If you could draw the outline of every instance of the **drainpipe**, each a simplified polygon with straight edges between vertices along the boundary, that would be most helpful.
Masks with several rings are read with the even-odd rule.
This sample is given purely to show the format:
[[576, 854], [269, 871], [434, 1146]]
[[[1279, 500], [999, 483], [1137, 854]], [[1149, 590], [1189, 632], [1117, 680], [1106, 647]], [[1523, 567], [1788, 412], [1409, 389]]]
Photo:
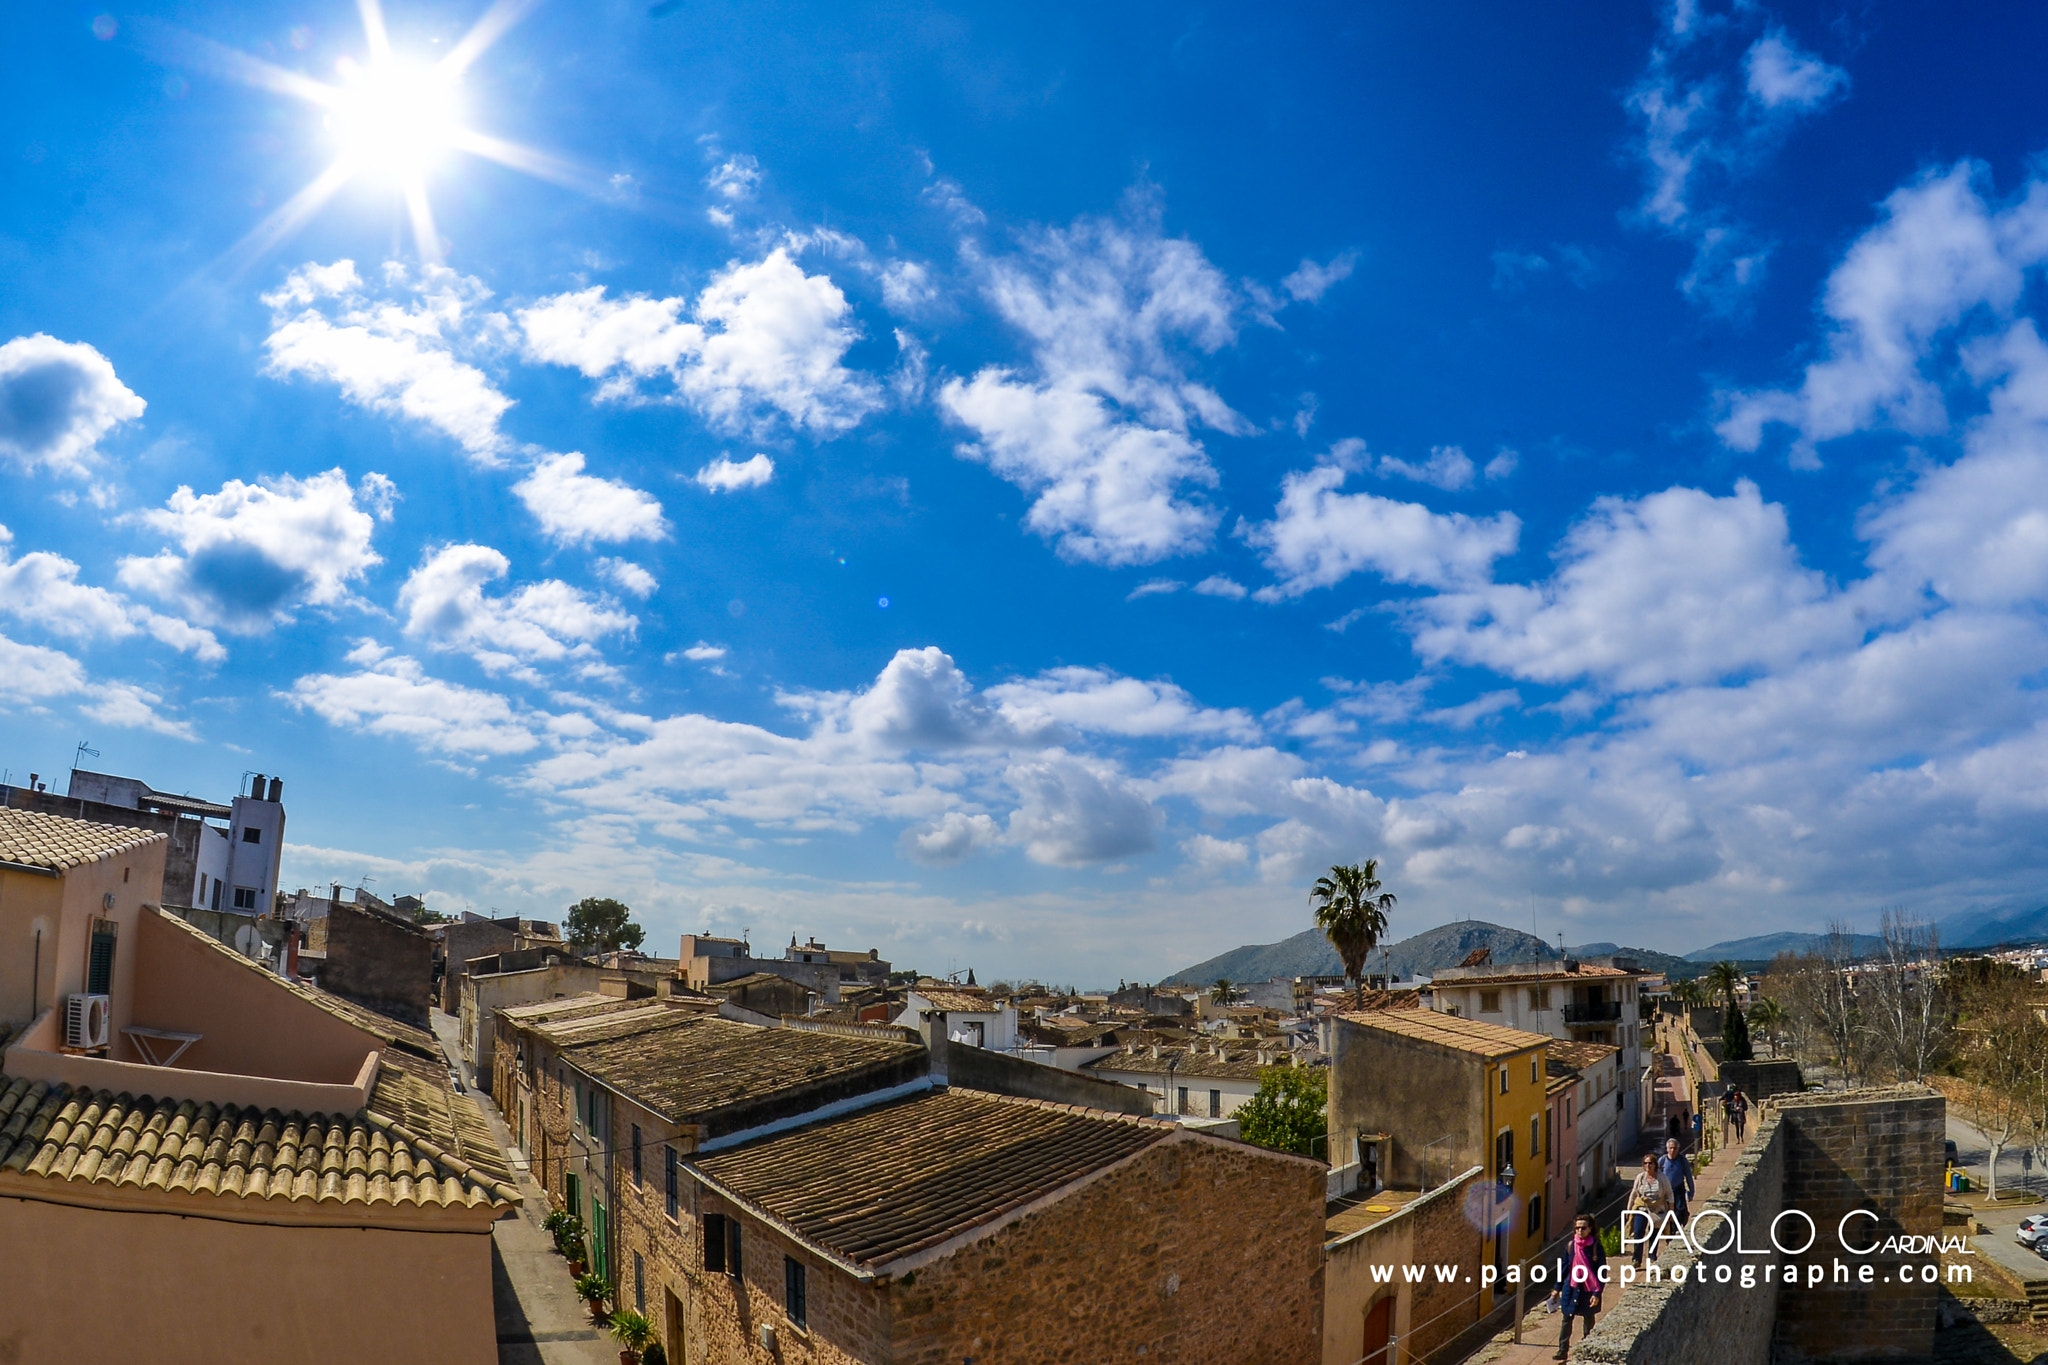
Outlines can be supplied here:
[[39, 1000], [39, 978], [40, 944], [42, 931], [39, 927], [34, 933], [34, 954], [32, 972], [32, 997], [30, 1018], [31, 1022], [37, 1017]]

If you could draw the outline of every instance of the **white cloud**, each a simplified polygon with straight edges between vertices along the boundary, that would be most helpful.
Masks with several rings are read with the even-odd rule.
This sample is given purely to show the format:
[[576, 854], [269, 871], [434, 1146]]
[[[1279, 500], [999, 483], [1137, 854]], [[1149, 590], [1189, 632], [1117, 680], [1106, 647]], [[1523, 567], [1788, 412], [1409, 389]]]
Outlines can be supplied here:
[[977, 436], [958, 451], [1035, 496], [1025, 524], [1054, 543], [1064, 557], [1111, 565], [1147, 563], [1198, 548], [1209, 541], [1219, 517], [1189, 489], [1215, 486], [1218, 477], [1193, 427], [1241, 433], [1250, 428], [1215, 392], [1187, 377], [1188, 352], [1214, 352], [1235, 339], [1234, 298], [1228, 284], [1190, 241], [1161, 237], [1155, 219], [1131, 224], [1085, 219], [1069, 229], [1039, 232], [1017, 257], [983, 259], [986, 293], [1003, 318], [1026, 337], [1033, 351], [1033, 373], [993, 365], [939, 390], [941, 411]]
[[1163, 578], [1154, 578], [1142, 583], [1127, 594], [1125, 601], [1135, 601], [1148, 596], [1171, 594], [1179, 591], [1186, 586], [1185, 581]]
[[901, 852], [913, 861], [930, 866], [949, 866], [958, 863], [976, 851], [1000, 843], [1005, 836], [1001, 827], [989, 814], [948, 811], [938, 821], [926, 826], [906, 829], [898, 844]]
[[2048, 259], [2048, 184], [2031, 180], [2020, 198], [1994, 211], [1980, 193], [1986, 170], [1978, 163], [1964, 162], [1895, 190], [1885, 201], [1882, 220], [1860, 237], [1830, 275], [1822, 306], [1829, 323], [1823, 357], [1809, 365], [1797, 390], [1761, 390], [1724, 395], [1729, 412], [1716, 430], [1736, 449], [1754, 450], [1771, 422], [1795, 429], [1794, 465], [1816, 465], [1815, 445], [1878, 423], [1922, 435], [1945, 428], [1947, 415], [1940, 384], [1924, 371], [1932, 343], [1982, 308], [2007, 318], [2021, 297], [2025, 272]]
[[1213, 875], [1241, 870], [1250, 862], [1250, 850], [1244, 842], [1220, 839], [1204, 834], [1198, 834], [1183, 842], [1182, 848], [1194, 870], [1206, 875]]
[[578, 452], [547, 455], [512, 489], [540, 523], [544, 533], [558, 545], [574, 545], [665, 539], [669, 531], [658, 499], [621, 481], [584, 474], [585, 458]]
[[549, 716], [521, 708], [501, 695], [428, 678], [416, 661], [401, 656], [383, 657], [380, 649], [358, 649], [350, 659], [362, 666], [350, 674], [317, 674], [301, 677], [279, 698], [338, 727], [404, 740], [439, 752], [469, 756], [524, 755], [549, 742]]
[[927, 267], [917, 262], [896, 259], [883, 268], [879, 279], [885, 304], [894, 312], [901, 314], [916, 314], [936, 297], [937, 291]]
[[65, 698], [75, 699], [81, 714], [98, 722], [126, 729], [144, 729], [186, 740], [197, 740], [192, 724], [163, 715], [164, 700], [159, 694], [132, 684], [90, 678], [85, 669], [69, 655], [47, 647], [22, 644], [0, 634], [0, 707], [24, 707], [34, 712], [44, 712], [47, 703]]
[[601, 576], [623, 591], [635, 597], [645, 599], [657, 589], [658, 584], [652, 573], [640, 565], [622, 559], [606, 557], [597, 559], [593, 566]]
[[700, 486], [715, 492], [728, 492], [764, 486], [772, 480], [775, 468], [773, 461], [765, 454], [757, 453], [745, 461], [737, 462], [725, 457], [720, 457], [701, 468], [692, 479]]
[[1512, 475], [1519, 465], [1519, 454], [1512, 449], [1502, 448], [1490, 459], [1484, 468], [1484, 477], [1490, 482], [1504, 479]]
[[1768, 110], [1787, 107], [1804, 111], [1822, 103], [1848, 85], [1847, 73], [1800, 49], [1782, 29], [1773, 29], [1753, 44], [1744, 55], [1747, 94]]
[[683, 657], [695, 662], [714, 662], [724, 659], [729, 652], [729, 648], [722, 645], [714, 645], [700, 640], [696, 645], [687, 648], [682, 651]]
[[212, 632], [147, 609], [110, 590], [77, 583], [78, 564], [50, 552], [31, 552], [12, 562], [8, 556], [9, 532], [0, 526], [0, 611], [59, 635], [82, 640], [100, 638], [119, 641], [143, 632], [167, 645], [211, 664], [225, 658], [225, 652]]
[[53, 697], [82, 692], [86, 685], [86, 672], [76, 660], [61, 651], [40, 646], [22, 644], [0, 634], [0, 700], [16, 703], [37, 702]]
[[1374, 468], [1382, 477], [1395, 476], [1431, 485], [1449, 491], [1461, 490], [1473, 484], [1475, 465], [1461, 448], [1456, 446], [1437, 446], [1432, 448], [1428, 460], [1419, 463], [1406, 461], [1390, 456], [1381, 456]]
[[1192, 590], [1198, 594], [1223, 598], [1229, 600], [1240, 600], [1248, 595], [1248, 590], [1242, 585], [1224, 575], [1213, 575], [1195, 584]]
[[256, 632], [287, 618], [297, 605], [337, 606], [349, 599], [349, 585], [381, 560], [370, 547], [375, 522], [389, 517], [394, 490], [386, 477], [370, 473], [353, 489], [339, 468], [303, 479], [282, 476], [253, 485], [230, 479], [217, 493], [202, 496], [181, 485], [162, 509], [141, 513], [139, 520], [176, 540], [179, 550], [122, 559], [117, 575], [124, 585], [148, 592], [196, 619], [239, 632]]
[[705, 185], [728, 202], [739, 202], [752, 198], [764, 176], [757, 158], [747, 154], [737, 154], [723, 161], [706, 176]]
[[1566, 536], [1558, 553], [1562, 566], [1549, 582], [1533, 586], [1497, 585], [1431, 599], [1421, 609], [1429, 624], [1416, 627], [1416, 647], [1425, 656], [1481, 664], [1513, 676], [1554, 683], [1590, 678], [1627, 691], [1712, 681], [1790, 665], [1814, 649], [1836, 649], [1856, 640], [1863, 628], [1852, 603], [1833, 592], [1825, 577], [1800, 565], [1782, 506], [1764, 503], [1756, 486], [1745, 480], [1726, 499], [1680, 486], [1638, 500], [1602, 499]]
[[1246, 541], [1264, 552], [1265, 564], [1281, 581], [1254, 594], [1261, 601], [1279, 601], [1332, 585], [1359, 571], [1371, 570], [1392, 583], [1449, 589], [1489, 581], [1493, 561], [1514, 551], [1519, 538], [1520, 520], [1507, 511], [1482, 520], [1462, 514], [1437, 514], [1418, 504], [1401, 502], [1366, 493], [1339, 493], [1347, 475], [1342, 465], [1333, 463], [1285, 475], [1282, 494], [1273, 521], [1240, 527]]
[[293, 272], [281, 289], [262, 297], [273, 312], [273, 330], [265, 340], [266, 373], [280, 377], [296, 375], [336, 384], [350, 400], [379, 413], [416, 420], [456, 440], [478, 464], [497, 464], [508, 445], [498, 422], [513, 403], [475, 366], [458, 353], [496, 349], [505, 321], [485, 308], [491, 292], [478, 280], [439, 266], [424, 266], [416, 277], [396, 261], [384, 265], [382, 292], [367, 288], [350, 260], [326, 266], [308, 264]]
[[95, 459], [97, 442], [117, 426], [141, 417], [147, 405], [120, 381], [111, 363], [90, 344], [61, 341], [42, 333], [17, 337], [0, 346], [0, 454], [28, 472], [43, 468], [59, 474], [82, 474]]
[[843, 356], [859, 335], [843, 292], [827, 276], [806, 274], [781, 245], [755, 263], [735, 262], [713, 277], [692, 305], [682, 298], [606, 297], [602, 286], [546, 298], [517, 314], [528, 358], [571, 367], [602, 381], [601, 399], [656, 398], [687, 403], [724, 428], [738, 429], [757, 424], [767, 408], [781, 413], [790, 423], [823, 437], [854, 427], [882, 402], [874, 380], [844, 368]]
[[1164, 680], [1147, 682], [1098, 669], [1070, 666], [1052, 669], [1028, 679], [990, 686], [983, 695], [997, 704], [1002, 721], [1015, 735], [1037, 737], [1051, 734], [1056, 726], [1082, 732], [1134, 737], [1207, 736], [1256, 737], [1259, 731], [1250, 714], [1238, 709], [1219, 710], [1200, 707], [1184, 689]]
[[1703, 24], [1678, 6], [1652, 49], [1645, 72], [1624, 101], [1637, 130], [1647, 186], [1636, 211], [1640, 220], [1691, 246], [1694, 256], [1679, 285], [1687, 297], [1721, 315], [1738, 314], [1761, 279], [1773, 245], [1740, 220], [1728, 205], [1731, 189], [1766, 164], [1796, 120], [1820, 109], [1848, 87], [1848, 74], [1801, 50], [1783, 28], [1771, 23], [1742, 53], [1743, 81], [1733, 79], [1731, 46], [1769, 17], [1757, 6]]
[[1305, 258], [1298, 267], [1281, 281], [1281, 288], [1291, 299], [1301, 302], [1316, 302], [1334, 285], [1350, 277], [1355, 268], [1358, 254], [1354, 251], [1345, 251], [1326, 264], [1320, 264]]
[[594, 598], [557, 579], [531, 583], [504, 597], [487, 596], [484, 588], [509, 574], [510, 563], [503, 554], [487, 545], [449, 545], [429, 555], [404, 583], [397, 600], [407, 634], [441, 648], [468, 651], [494, 671], [520, 661], [588, 660], [597, 657], [592, 642], [613, 635], [630, 634], [638, 621], [608, 599]]
[[1160, 815], [1136, 786], [1110, 766], [1056, 751], [1038, 759], [1010, 766], [1003, 777], [1018, 793], [1019, 804], [1010, 817], [1006, 834], [1034, 861], [1055, 866], [1076, 867], [1126, 857], [1152, 849]]

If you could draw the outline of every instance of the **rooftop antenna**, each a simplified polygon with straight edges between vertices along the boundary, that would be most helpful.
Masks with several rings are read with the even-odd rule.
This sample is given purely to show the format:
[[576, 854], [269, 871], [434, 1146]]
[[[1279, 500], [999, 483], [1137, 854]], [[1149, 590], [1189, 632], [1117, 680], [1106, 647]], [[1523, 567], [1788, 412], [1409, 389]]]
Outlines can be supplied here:
[[77, 771], [79, 759], [83, 756], [91, 756], [97, 758], [101, 756], [100, 750], [90, 747], [90, 740], [81, 740], [76, 747], [72, 767], [73, 772]]

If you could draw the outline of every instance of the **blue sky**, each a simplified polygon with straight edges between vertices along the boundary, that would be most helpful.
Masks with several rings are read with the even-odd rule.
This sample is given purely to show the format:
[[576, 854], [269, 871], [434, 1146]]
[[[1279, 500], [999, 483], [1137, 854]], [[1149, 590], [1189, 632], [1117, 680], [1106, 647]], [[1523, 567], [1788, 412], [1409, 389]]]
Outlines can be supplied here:
[[0, 56], [0, 755], [14, 775], [62, 773], [86, 738], [100, 768], [217, 796], [249, 770], [287, 779], [287, 882], [423, 891], [443, 908], [548, 913], [587, 893], [628, 899], [663, 948], [683, 929], [813, 934], [921, 967], [1094, 982], [1141, 977], [1306, 927], [1306, 887], [1332, 861], [1379, 857], [1401, 936], [1465, 915], [1672, 950], [1902, 906], [1927, 915], [2040, 900], [2048, 763], [2048, 350], [2037, 330], [2048, 245], [2047, 117], [2031, 67], [2048, 15], [2011, 5], [1962, 27], [1934, 6], [1351, 6], [1252, 14], [1197, 7], [726, 6], [390, 4], [383, 53], [353, 5], [34, 6]]

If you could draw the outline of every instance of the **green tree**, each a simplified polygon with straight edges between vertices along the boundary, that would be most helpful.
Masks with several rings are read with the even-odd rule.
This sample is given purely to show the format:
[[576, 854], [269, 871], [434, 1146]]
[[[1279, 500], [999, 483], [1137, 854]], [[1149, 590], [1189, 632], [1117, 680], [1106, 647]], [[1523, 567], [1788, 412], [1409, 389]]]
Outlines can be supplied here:
[[1211, 988], [1210, 997], [1213, 1003], [1219, 1005], [1227, 1005], [1233, 996], [1233, 984], [1226, 978], [1218, 978]]
[[1722, 1002], [1721, 1059], [1725, 1061], [1747, 1061], [1753, 1057], [1746, 1020], [1737, 1003], [1737, 993], [1745, 981], [1744, 973], [1735, 962], [1724, 960], [1713, 964], [1705, 974], [1704, 980], [1709, 991], [1719, 996]]
[[1769, 1041], [1773, 1058], [1778, 1057], [1778, 1037], [1788, 1021], [1788, 1012], [1775, 998], [1759, 995], [1748, 1011], [1748, 1021], [1755, 1027], [1762, 1030]]
[[644, 929], [632, 921], [630, 907], [615, 899], [587, 897], [570, 908], [566, 928], [566, 938], [572, 948], [580, 953], [596, 954], [639, 949], [645, 937]]
[[1316, 1067], [1282, 1066], [1262, 1070], [1258, 1092], [1235, 1112], [1243, 1140], [1270, 1149], [1312, 1156], [1314, 1146], [1327, 1138], [1327, 1071]]
[[1355, 982], [1358, 1007], [1363, 1008], [1363, 971], [1369, 956], [1388, 928], [1387, 912], [1397, 904], [1395, 894], [1381, 891], [1376, 859], [1368, 859], [1362, 864], [1332, 866], [1329, 874], [1319, 879], [1310, 892], [1316, 923], [1337, 951], [1347, 976]]

